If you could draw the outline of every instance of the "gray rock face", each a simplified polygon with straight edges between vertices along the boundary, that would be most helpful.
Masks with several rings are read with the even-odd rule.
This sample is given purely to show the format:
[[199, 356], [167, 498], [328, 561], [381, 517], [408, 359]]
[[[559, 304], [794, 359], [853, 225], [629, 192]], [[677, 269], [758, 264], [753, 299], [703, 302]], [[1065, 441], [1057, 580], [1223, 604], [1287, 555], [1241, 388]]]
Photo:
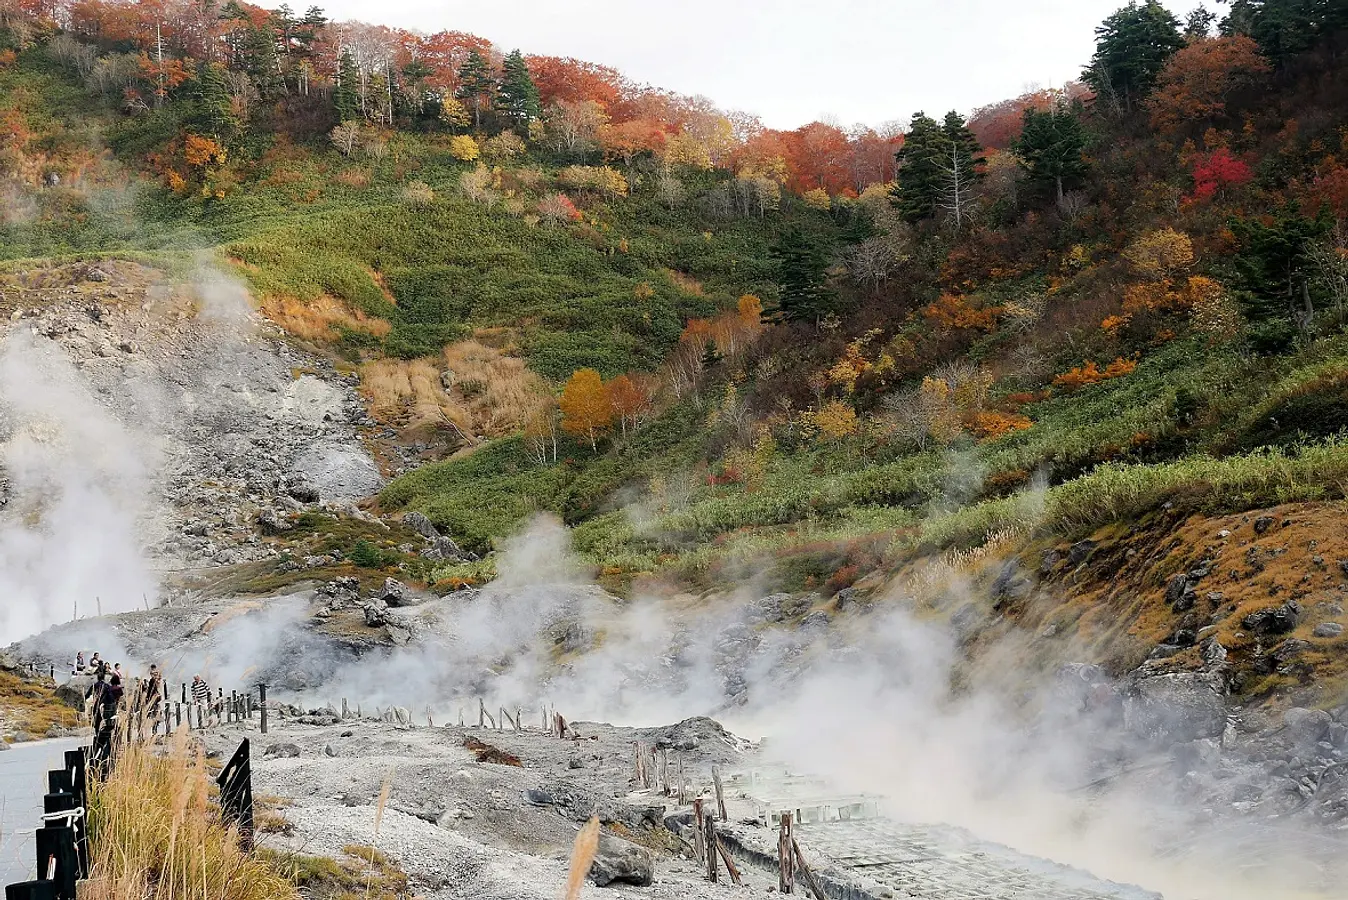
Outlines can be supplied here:
[[1313, 636], [1317, 638], [1327, 638], [1331, 639], [1340, 637], [1344, 631], [1344, 625], [1333, 622], [1326, 622], [1317, 625], [1313, 632]]
[[1333, 722], [1332, 717], [1325, 711], [1300, 708], [1290, 708], [1284, 715], [1284, 724], [1293, 741], [1305, 745], [1312, 745], [1326, 737]]
[[648, 887], [653, 881], [654, 863], [650, 852], [633, 844], [601, 833], [597, 854], [589, 872], [589, 879], [598, 886], [607, 886], [617, 883]]
[[1125, 725], [1134, 734], [1162, 743], [1171, 743], [1221, 736], [1226, 726], [1225, 683], [1219, 674], [1209, 672], [1150, 674], [1134, 672], [1124, 698]]
[[291, 478], [313, 486], [322, 501], [335, 502], [350, 502], [363, 499], [379, 491], [384, 481], [373, 459], [361, 449], [349, 445], [326, 441], [314, 446], [296, 459], [289, 474]]

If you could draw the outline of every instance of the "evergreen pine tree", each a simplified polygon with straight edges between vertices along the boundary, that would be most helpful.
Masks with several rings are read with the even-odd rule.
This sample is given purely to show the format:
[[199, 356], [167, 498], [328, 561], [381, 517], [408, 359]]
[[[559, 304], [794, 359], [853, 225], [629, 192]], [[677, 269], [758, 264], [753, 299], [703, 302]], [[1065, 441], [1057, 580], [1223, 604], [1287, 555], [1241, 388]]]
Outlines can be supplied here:
[[779, 300], [777, 315], [782, 319], [793, 322], [817, 322], [832, 309], [832, 300], [825, 283], [827, 258], [816, 241], [809, 238], [797, 227], [792, 226], [784, 232], [770, 254], [778, 266]]
[[223, 145], [235, 137], [239, 127], [224, 70], [218, 63], [206, 63], [197, 70], [191, 92], [192, 106], [190, 113], [184, 118], [184, 123], [198, 133], [211, 136]]
[[1340, 0], [1234, 0], [1228, 19], [1222, 25], [1223, 34], [1246, 34], [1258, 43], [1263, 54], [1275, 62], [1281, 63], [1316, 46], [1327, 37], [1348, 25], [1348, 5]]
[[913, 117], [902, 147], [896, 155], [898, 165], [894, 201], [906, 221], [916, 222], [933, 216], [945, 188], [945, 173], [949, 165], [946, 158], [948, 142], [942, 126], [922, 112], [918, 112]]
[[358, 75], [353, 57], [348, 50], [343, 50], [339, 62], [339, 69], [333, 93], [334, 108], [339, 122], [355, 121], [359, 116], [359, 103], [357, 93]]
[[522, 135], [527, 135], [529, 121], [541, 118], [542, 111], [539, 93], [523, 57], [519, 50], [514, 50], [505, 58], [497, 103], [497, 108], [509, 126]]
[[457, 96], [472, 113], [475, 131], [481, 131], [484, 117], [490, 110], [491, 98], [495, 91], [496, 84], [486, 60], [477, 50], [473, 50], [460, 68], [458, 75], [460, 84]]
[[1082, 177], [1087, 170], [1083, 155], [1087, 139], [1085, 131], [1079, 118], [1073, 111], [1061, 108], [1041, 111], [1030, 108], [1025, 110], [1022, 133], [1011, 147], [1031, 182], [1040, 185], [1053, 185], [1057, 201], [1063, 202], [1065, 182]]
[[1113, 103], [1120, 110], [1130, 111], [1148, 95], [1159, 72], [1172, 55], [1184, 45], [1177, 19], [1156, 0], [1147, 0], [1140, 4], [1135, 0], [1106, 18], [1096, 30], [1097, 40], [1096, 53], [1082, 78], [1102, 97]]
[[[1294, 202], [1288, 201], [1270, 225], [1257, 218], [1234, 220], [1231, 227], [1242, 245], [1235, 260], [1245, 291], [1242, 300], [1248, 319], [1262, 327], [1265, 334], [1290, 336], [1293, 324], [1303, 330], [1308, 329], [1314, 318], [1317, 293], [1314, 277], [1315, 268], [1311, 253], [1316, 243], [1331, 229], [1332, 222], [1326, 206], [1315, 220], [1302, 216]], [[1265, 349], [1278, 349], [1276, 342]]]

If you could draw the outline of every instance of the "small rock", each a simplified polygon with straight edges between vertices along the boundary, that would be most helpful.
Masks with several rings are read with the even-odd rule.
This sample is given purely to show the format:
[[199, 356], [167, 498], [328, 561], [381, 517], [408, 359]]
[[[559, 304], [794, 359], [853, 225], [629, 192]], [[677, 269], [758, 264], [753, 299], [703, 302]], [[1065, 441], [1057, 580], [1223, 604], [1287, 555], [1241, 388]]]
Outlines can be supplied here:
[[1338, 638], [1344, 633], [1344, 625], [1334, 622], [1325, 622], [1316, 626], [1313, 632], [1313, 636], [1317, 638]]
[[557, 802], [550, 794], [540, 789], [529, 789], [524, 792], [525, 799], [529, 803], [536, 806], [554, 806]]
[[323, 750], [324, 756], [331, 758], [335, 758], [337, 754], [333, 747], [329, 744], [325, 744]]
[[1079, 565], [1085, 561], [1097, 546], [1096, 542], [1089, 540], [1083, 540], [1072, 545], [1069, 551], [1068, 560], [1071, 565]]
[[426, 538], [432, 540], [441, 536], [433, 523], [424, 514], [417, 512], [409, 512], [403, 516], [403, 523]]
[[299, 746], [293, 743], [284, 742], [269, 745], [264, 752], [264, 756], [270, 757], [287, 758], [298, 758], [301, 754], [301, 750]]
[[1254, 523], [1254, 532], [1261, 535], [1267, 532], [1275, 523], [1275, 519], [1270, 516], [1259, 516]]
[[378, 598], [389, 607], [403, 607], [412, 605], [416, 602], [409, 588], [395, 578], [387, 577]]

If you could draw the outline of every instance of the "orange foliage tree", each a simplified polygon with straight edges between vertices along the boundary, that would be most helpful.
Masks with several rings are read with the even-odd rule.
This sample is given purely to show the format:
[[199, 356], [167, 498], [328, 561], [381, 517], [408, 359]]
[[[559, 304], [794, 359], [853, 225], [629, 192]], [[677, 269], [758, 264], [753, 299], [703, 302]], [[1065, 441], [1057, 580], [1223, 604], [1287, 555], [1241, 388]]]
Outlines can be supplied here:
[[1191, 42], [1172, 56], [1158, 75], [1155, 88], [1147, 103], [1153, 128], [1163, 131], [1202, 131], [1210, 123], [1225, 116], [1228, 98], [1240, 88], [1252, 84], [1272, 71], [1270, 65], [1260, 54], [1257, 43], [1245, 34], [1225, 37], [1200, 39]]
[[950, 331], [974, 329], [990, 332], [996, 327], [998, 316], [1001, 311], [999, 307], [982, 308], [971, 304], [967, 298], [946, 293], [923, 309], [923, 315], [929, 323], [943, 330]]
[[593, 450], [597, 449], [598, 439], [609, 430], [615, 414], [613, 404], [599, 372], [589, 367], [574, 371], [563, 390], [558, 403], [562, 413], [561, 427], [567, 434], [588, 439]]
[[606, 384], [605, 388], [612, 413], [619, 421], [622, 434], [626, 438], [629, 428], [635, 431], [642, 415], [649, 410], [652, 398], [647, 379], [638, 374], [625, 374], [616, 377]]

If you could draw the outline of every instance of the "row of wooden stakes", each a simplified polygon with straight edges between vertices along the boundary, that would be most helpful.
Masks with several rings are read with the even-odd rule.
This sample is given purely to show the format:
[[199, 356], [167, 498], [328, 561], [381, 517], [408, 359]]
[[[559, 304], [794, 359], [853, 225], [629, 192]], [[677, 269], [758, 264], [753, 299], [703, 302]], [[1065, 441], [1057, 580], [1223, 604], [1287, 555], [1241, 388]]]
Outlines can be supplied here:
[[[707, 877], [710, 882], [719, 883], [719, 870], [722, 863], [732, 882], [739, 887], [743, 885], [742, 877], [725, 845], [717, 834], [716, 821], [728, 822], [723, 784], [719, 767], [713, 765], [712, 773], [717, 815], [704, 811], [704, 797], [692, 799], [696, 855], [707, 867]], [[642, 742], [635, 742], [634, 781], [646, 789], [658, 791], [665, 796], [674, 797], [680, 806], [687, 805], [687, 785], [684, 774], [682, 756], [675, 755], [675, 781], [671, 782], [668, 749], [648, 746]], [[816, 900], [825, 900], [825, 896], [794, 837], [792, 813], [784, 812], [781, 817], [778, 847], [779, 892], [793, 895], [797, 871]]]

